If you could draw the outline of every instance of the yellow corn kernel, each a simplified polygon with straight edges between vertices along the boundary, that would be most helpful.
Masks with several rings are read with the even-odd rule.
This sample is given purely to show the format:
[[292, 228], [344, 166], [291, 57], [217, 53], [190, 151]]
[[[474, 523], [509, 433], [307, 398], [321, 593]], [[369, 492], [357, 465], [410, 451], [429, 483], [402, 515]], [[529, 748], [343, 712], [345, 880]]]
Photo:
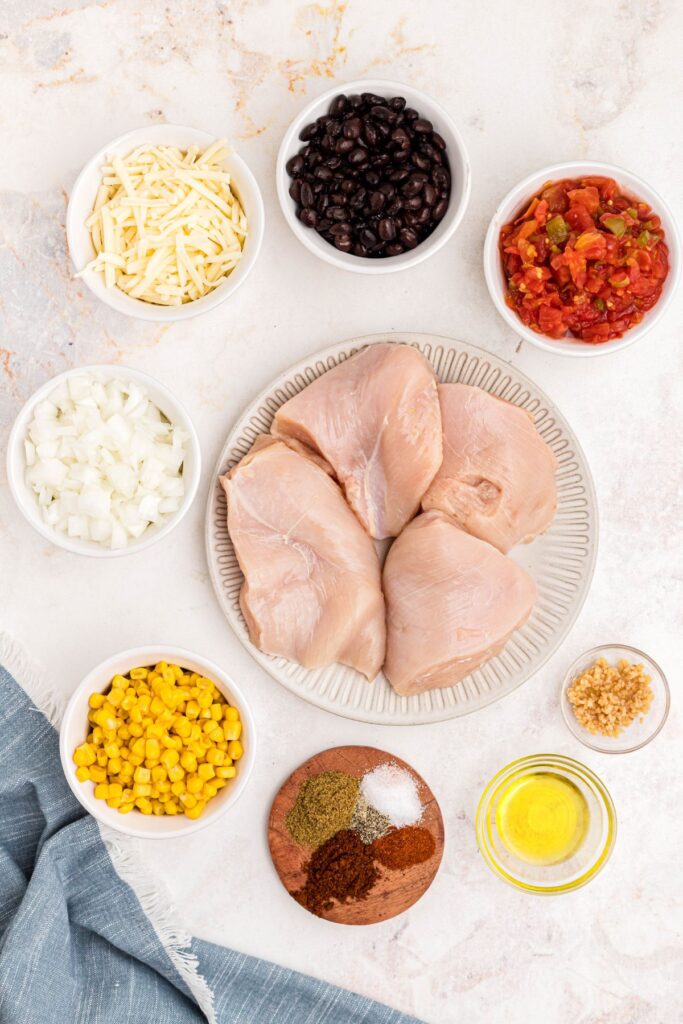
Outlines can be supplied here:
[[84, 766], [79, 766], [76, 770], [76, 776], [79, 781], [84, 782], [90, 780], [90, 771], [88, 767]]
[[223, 732], [226, 740], [229, 741], [239, 740], [242, 732], [242, 723], [238, 720], [236, 721], [225, 721], [223, 725]]
[[236, 707], [229, 706], [225, 706], [223, 714], [225, 721], [235, 721], [239, 720], [239, 713]]
[[121, 803], [121, 797], [111, 797], [106, 800], [109, 807], [114, 809], [118, 809]]
[[118, 736], [120, 740], [125, 741], [130, 738], [130, 733], [129, 729], [126, 725], [122, 725], [118, 731]]
[[142, 737], [137, 737], [130, 745], [130, 749], [132, 754], [138, 755], [144, 757], [145, 751], [145, 739]]
[[112, 741], [104, 745], [104, 750], [108, 758], [118, 757], [120, 753], [119, 743]]
[[143, 729], [142, 725], [136, 722], [130, 722], [129, 728], [130, 736], [135, 738], [139, 738], [143, 736]]
[[194, 722], [191, 727], [190, 733], [188, 738], [191, 743], [199, 741], [202, 737], [203, 734], [201, 725], [197, 722]]
[[130, 802], [120, 803], [118, 809], [119, 813], [125, 814], [129, 813], [133, 810], [135, 805], [133, 801]]
[[167, 778], [167, 771], [165, 767], [161, 765], [155, 765], [151, 770], [151, 776], [153, 781], [157, 783], [161, 781], [165, 781]]
[[180, 801], [186, 809], [195, 807], [197, 803], [196, 797], [191, 794], [186, 792], [180, 796]]
[[90, 778], [93, 782], [98, 783], [104, 783], [106, 780], [106, 772], [104, 768], [97, 765], [92, 765], [89, 770], [90, 772]]
[[182, 779], [174, 781], [171, 786], [171, 790], [174, 795], [179, 797], [186, 793], [186, 788], [185, 783]]
[[207, 751], [207, 744], [200, 741], [196, 741], [188, 743], [188, 750], [194, 754], [199, 759], [203, 759]]
[[107, 767], [108, 774], [113, 775], [117, 775], [121, 772], [122, 764], [121, 758], [117, 757], [115, 758], [110, 758], [108, 762]]
[[179, 755], [177, 751], [172, 749], [165, 749], [160, 756], [161, 763], [168, 769], [169, 769], [178, 764], [179, 760]]
[[96, 753], [89, 744], [84, 743], [77, 747], [73, 756], [74, 763], [78, 766], [88, 766], [94, 764], [96, 760]]
[[191, 729], [191, 725], [188, 719], [181, 715], [177, 715], [174, 721], [173, 728], [178, 735], [182, 737], [186, 737], [190, 735]]
[[238, 740], [234, 740], [229, 743], [228, 748], [228, 753], [233, 761], [237, 760], [241, 758], [243, 754], [243, 748], [241, 742]]
[[223, 730], [220, 725], [212, 721], [211, 722], [212, 728], [207, 730], [206, 734], [212, 742], [217, 743], [224, 739], [224, 735]]
[[197, 769], [197, 773], [200, 778], [205, 781], [214, 777], [215, 775], [215, 769], [213, 765], [208, 763], [204, 763], [199, 765]]
[[156, 738], [146, 739], [145, 748], [146, 759], [158, 761], [161, 754], [161, 747], [159, 742]]
[[[163, 737], [165, 731], [161, 721], [153, 723], [147, 727], [146, 732], [147, 739], [151, 739], [160, 741]], [[171, 717], [169, 724], [172, 722], [173, 718]]]
[[104, 695], [97, 692], [95, 692], [90, 695], [88, 703], [90, 708], [95, 709], [101, 708], [104, 703], [105, 699]]
[[97, 799], [107, 800], [109, 794], [109, 786], [103, 782], [96, 785], [94, 789], [94, 794]]
[[139, 703], [130, 709], [129, 714], [129, 719], [131, 723], [138, 724], [142, 723], [143, 711]]
[[139, 797], [144, 796], [146, 797], [150, 795], [152, 789], [151, 785], [147, 783], [143, 783], [135, 782], [136, 783], [132, 786], [135, 797]]
[[222, 706], [218, 703], [213, 703], [210, 707], [211, 715], [212, 719], [217, 722], [221, 721], [223, 715]]
[[202, 796], [206, 801], [214, 797], [218, 791], [214, 783], [214, 780], [210, 780], [205, 783], [202, 788]]
[[180, 757], [180, 764], [187, 772], [194, 772], [197, 768], [197, 761], [195, 755], [189, 751], [185, 750]]
[[227, 785], [227, 781], [224, 779], [217, 778], [212, 780], [206, 785], [211, 785], [216, 792]]
[[153, 801], [153, 815], [160, 816], [165, 814], [165, 810], [163, 805], [159, 800]]
[[228, 766], [226, 765], [224, 766], [220, 766], [216, 768], [216, 776], [220, 779], [227, 779], [232, 778], [236, 776], [236, 768], [232, 765]]
[[151, 784], [150, 789], [150, 793], [148, 794], [151, 798], [158, 799], [159, 795], [159, 791], [157, 786], [155, 784]]
[[131, 778], [134, 773], [135, 765], [130, 761], [122, 761], [121, 768], [119, 774], [122, 779]]
[[135, 771], [134, 776], [136, 782], [143, 783], [149, 783], [151, 779], [151, 774], [150, 769], [142, 766], [138, 766]]
[[170, 794], [171, 790], [171, 783], [167, 780], [161, 780], [156, 783], [156, 787], [159, 794]]
[[165, 803], [165, 814], [174, 816], [179, 813], [179, 808], [177, 802], [170, 800]]
[[107, 698], [110, 704], [115, 708], [119, 707], [125, 695], [125, 690], [119, 687], [115, 687], [113, 686], [108, 695]]
[[187, 718], [193, 720], [197, 718], [200, 712], [200, 707], [197, 701], [193, 699], [187, 701], [185, 710], [185, 714]]
[[203, 800], [195, 803], [192, 807], [185, 806], [185, 813], [188, 818], [195, 819], [199, 818], [205, 809], [206, 804]]
[[157, 716], [162, 713], [165, 709], [165, 705], [161, 699], [156, 695], [152, 700], [150, 704], [149, 709], [152, 715]]
[[142, 813], [148, 815], [152, 814], [152, 803], [146, 796], [140, 796], [135, 799], [135, 804]]
[[214, 747], [209, 749], [206, 754], [206, 761], [212, 765], [222, 765], [224, 762], [225, 756], [222, 751]]
[[168, 770], [168, 776], [172, 783], [176, 783], [182, 781], [185, 775], [185, 771], [180, 764], [172, 765]]
[[193, 774], [188, 777], [186, 781], [186, 788], [188, 793], [196, 794], [202, 791], [203, 785], [202, 779], [198, 774]]
[[129, 675], [131, 680], [139, 680], [146, 679], [148, 675], [148, 669], [143, 667], [137, 667], [139, 668], [134, 668], [129, 671]]
[[108, 759], [104, 749], [100, 748], [97, 752], [96, 759], [98, 765], [102, 767], [106, 767]]
[[170, 735], [163, 738], [162, 742], [165, 747], [178, 751], [182, 750], [183, 744], [181, 736], [172, 736]]
[[128, 760], [133, 765], [137, 766], [142, 764], [144, 759], [142, 755], [138, 755], [131, 753]]
[[109, 784], [109, 797], [121, 797], [123, 793], [123, 787], [119, 782], [114, 782]]
[[209, 689], [202, 689], [197, 697], [197, 701], [201, 709], [209, 709], [212, 703], [212, 695]]
[[221, 750], [222, 752], [227, 753], [228, 742], [225, 739], [220, 741], [216, 745], [217, 749]]
[[140, 710], [143, 715], [149, 711], [152, 700], [150, 693], [145, 693], [140, 695], [138, 702], [138, 706]]

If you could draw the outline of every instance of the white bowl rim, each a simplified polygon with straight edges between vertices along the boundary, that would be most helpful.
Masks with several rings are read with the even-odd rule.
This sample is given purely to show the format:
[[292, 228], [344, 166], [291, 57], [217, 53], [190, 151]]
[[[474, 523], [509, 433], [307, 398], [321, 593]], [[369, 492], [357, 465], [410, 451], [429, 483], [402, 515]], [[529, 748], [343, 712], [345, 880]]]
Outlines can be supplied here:
[[[529, 174], [506, 193], [498, 204], [489, 224], [485, 238], [483, 254], [484, 275], [490, 296], [498, 312], [515, 333], [539, 348], [556, 355], [575, 357], [596, 357], [606, 355], [625, 348], [639, 340], [663, 317], [675, 295], [681, 275], [681, 244], [676, 221], [667, 203], [653, 187], [633, 172], [618, 165], [598, 161], [576, 160], [551, 164]], [[493, 273], [499, 262], [498, 245], [498, 231], [513, 210], [546, 179], [581, 174], [605, 174], [629, 188], [642, 189], [647, 200], [647, 193], [655, 200], [651, 204], [655, 213], [667, 218], [666, 239], [670, 257], [667, 294], [661, 296], [657, 303], [636, 326], [627, 331], [623, 337], [598, 344], [548, 338], [529, 329], [505, 303], [500, 283]]]
[[[119, 832], [138, 838], [155, 840], [178, 838], [202, 830], [221, 818], [239, 799], [247, 785], [255, 763], [256, 741], [254, 718], [243, 691], [227, 672], [210, 659], [184, 648], [159, 644], [128, 649], [112, 655], [89, 671], [75, 689], [67, 704], [60, 729], [60, 755], [63, 771], [71, 791], [85, 810], [100, 822]], [[183, 828], [177, 828], [172, 832], [149, 832], [137, 828], [130, 821], [131, 815], [121, 815], [90, 794], [76, 778], [71, 750], [67, 746], [67, 725], [76, 711], [76, 705], [85, 690], [98, 685], [95, 681], [104, 671], [108, 665], [130, 660], [141, 659], [138, 664], [159, 660], [159, 652], [163, 652], [165, 660], [172, 660], [181, 665], [184, 660], [201, 664], [207, 675], [224, 693], [228, 690], [234, 698], [249, 739], [234, 785], [227, 789], [225, 798], [212, 815], [194, 820], [183, 818]]]
[[[450, 115], [441, 104], [426, 93], [408, 83], [387, 79], [367, 78], [338, 83], [308, 102], [294, 117], [283, 136], [276, 159], [276, 186], [280, 206], [287, 223], [301, 243], [312, 253], [329, 264], [346, 271], [364, 274], [387, 274], [408, 269], [422, 262], [440, 250], [451, 238], [459, 226], [466, 212], [470, 200], [472, 174], [468, 152], [461, 134]], [[373, 91], [390, 91], [400, 96], [408, 92], [438, 113], [439, 118], [454, 137], [458, 153], [463, 166], [464, 176], [462, 191], [447, 228], [439, 238], [433, 239], [436, 231], [408, 253], [386, 259], [374, 260], [339, 252], [326, 242], [329, 253], [316, 244], [310, 236], [311, 230], [303, 227], [294, 214], [292, 200], [288, 193], [286, 163], [288, 149], [304, 122], [318, 106], [344, 92]], [[450, 216], [448, 210], [441, 224]]]
[[[248, 276], [258, 258], [263, 240], [265, 225], [265, 209], [261, 192], [257, 180], [246, 162], [229, 143], [229, 159], [253, 190], [256, 206], [256, 217], [253, 210], [249, 214], [249, 238], [253, 240], [248, 262], [242, 275], [232, 282], [232, 275], [216, 289], [199, 299], [179, 307], [159, 306], [132, 298], [118, 289], [95, 288], [94, 272], [89, 271], [80, 278], [97, 298], [123, 315], [146, 321], [168, 323], [187, 320], [213, 309], [232, 295]], [[76, 264], [73, 254], [78, 247], [74, 239], [86, 229], [76, 216], [74, 197], [85, 188], [89, 177], [110, 151], [119, 146], [129, 145], [133, 148], [141, 143], [171, 132], [188, 135], [188, 143], [207, 146], [216, 141], [217, 136], [203, 130], [170, 122], [164, 122], [133, 129], [111, 140], [97, 151], [84, 165], [70, 189], [66, 215], [66, 234], [70, 260], [76, 271], [82, 270]]]
[[[568, 669], [562, 681], [560, 689], [560, 706], [565, 723], [572, 735], [588, 748], [598, 753], [612, 755], [632, 753], [645, 747], [661, 732], [668, 718], [671, 701], [671, 693], [667, 678], [659, 664], [645, 651], [629, 645], [618, 643], [604, 643], [589, 649], [576, 657]], [[591, 734], [582, 726], [571, 712], [568, 706], [567, 692], [580, 666], [588, 659], [595, 660], [607, 651], [616, 649], [631, 654], [648, 662], [658, 674], [664, 696], [664, 706], [662, 714], [655, 728], [641, 741], [630, 746], [607, 748], [591, 741]]]
[[[88, 557], [111, 558], [132, 554], [149, 547], [170, 533], [186, 515], [195, 499], [201, 477], [201, 449], [196, 431], [185, 406], [168, 387], [145, 372], [117, 364], [91, 364], [81, 367], [73, 367], [51, 378], [38, 388], [23, 405], [16, 417], [9, 436], [6, 455], [6, 472], [10, 491], [16, 504], [29, 524], [48, 541], [71, 553]], [[184, 420], [176, 424], [188, 433], [188, 443], [192, 456], [192, 472], [188, 475], [187, 486], [180, 508], [158, 529], [154, 529], [146, 536], [147, 530], [137, 539], [131, 540], [124, 548], [114, 549], [106, 548], [96, 542], [74, 540], [54, 529], [44, 522], [39, 515], [33, 516], [27, 509], [23, 494], [18, 489], [16, 480], [19, 474], [17, 461], [31, 415], [37, 404], [44, 399], [62, 382], [75, 375], [102, 372], [111, 377], [118, 376], [136, 381], [149, 390], [156, 390], [180, 411]]]

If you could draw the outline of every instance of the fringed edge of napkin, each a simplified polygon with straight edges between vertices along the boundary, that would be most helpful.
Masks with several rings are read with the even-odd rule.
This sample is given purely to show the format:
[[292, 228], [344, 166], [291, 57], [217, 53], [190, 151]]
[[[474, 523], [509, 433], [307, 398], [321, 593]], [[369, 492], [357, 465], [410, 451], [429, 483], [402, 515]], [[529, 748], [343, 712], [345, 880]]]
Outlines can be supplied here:
[[[191, 949], [192, 936], [181, 927], [176, 919], [177, 912], [170, 897], [162, 886], [151, 877], [138, 858], [137, 841], [98, 822], [100, 834], [117, 874], [133, 890], [146, 916], [152, 925], [174, 967], [210, 1024], [216, 1024], [213, 994], [209, 985], [199, 970], [199, 961]], [[55, 729], [59, 729], [67, 702], [46, 682], [45, 673], [8, 634], [0, 631], [0, 665], [10, 672], [25, 691], [36, 709], [44, 715]]]

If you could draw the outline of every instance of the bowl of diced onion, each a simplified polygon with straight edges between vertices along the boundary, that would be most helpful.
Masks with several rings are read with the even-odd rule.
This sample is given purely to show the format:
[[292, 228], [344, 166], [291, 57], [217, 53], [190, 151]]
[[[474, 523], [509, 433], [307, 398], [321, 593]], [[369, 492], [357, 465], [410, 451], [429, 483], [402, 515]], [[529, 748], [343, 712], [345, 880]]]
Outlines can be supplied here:
[[99, 557], [119, 556], [146, 548], [168, 534], [186, 514], [196, 494], [201, 472], [201, 456], [198, 438], [186, 409], [164, 385], [140, 371], [113, 365], [97, 365], [71, 370], [51, 379], [31, 397], [20, 412], [11, 431], [7, 451], [7, 474], [11, 493], [28, 522], [47, 540], [73, 553]]
[[84, 167], [71, 190], [66, 219], [67, 242], [77, 274], [97, 297], [122, 314], [158, 322], [185, 320], [213, 308], [231, 296], [248, 275], [258, 256], [264, 232], [264, 209], [259, 187], [250, 169], [226, 141], [194, 128], [160, 123], [132, 131], [105, 145]]

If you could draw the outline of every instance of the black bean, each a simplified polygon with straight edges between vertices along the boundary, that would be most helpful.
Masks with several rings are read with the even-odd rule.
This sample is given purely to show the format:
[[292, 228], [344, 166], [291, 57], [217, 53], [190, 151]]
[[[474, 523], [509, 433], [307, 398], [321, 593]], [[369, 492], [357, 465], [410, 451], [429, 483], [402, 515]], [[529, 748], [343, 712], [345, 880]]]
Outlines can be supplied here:
[[435, 223], [441, 220], [445, 214], [448, 206], [448, 198], [442, 198], [436, 205], [433, 210], [433, 216]]
[[334, 237], [334, 245], [341, 251], [345, 252], [349, 252], [353, 245], [352, 239], [350, 234], [345, 234]]
[[347, 97], [348, 106], [353, 109], [359, 108], [362, 104], [362, 100], [361, 96], [357, 94], [352, 95]]
[[338, 139], [335, 144], [335, 151], [341, 155], [348, 153], [355, 148], [355, 140], [344, 137]]
[[299, 175], [303, 171], [305, 164], [303, 156], [298, 153], [289, 159], [286, 165], [287, 172], [290, 176], [295, 177]]
[[347, 107], [347, 99], [345, 95], [342, 94], [335, 97], [330, 106], [329, 112], [333, 117], [337, 117], [344, 113]]
[[357, 147], [348, 154], [348, 162], [353, 166], [359, 166], [367, 161], [368, 151], [361, 147]]
[[343, 221], [341, 222], [335, 223], [330, 227], [329, 232], [333, 237], [346, 234], [351, 234], [352, 226], [349, 221]]
[[390, 164], [391, 158], [388, 153], [382, 153], [373, 156], [372, 161], [372, 166], [380, 169]]
[[395, 194], [396, 190], [395, 185], [390, 182], [384, 181], [379, 185], [379, 189], [388, 199], [392, 198]]
[[407, 121], [412, 122], [416, 120], [419, 116], [417, 111], [412, 108], [406, 107], [403, 112], [405, 117]]
[[406, 105], [406, 100], [402, 97], [393, 97], [389, 102], [391, 109], [398, 112], [403, 111]]
[[390, 122], [394, 120], [395, 116], [394, 112], [389, 107], [379, 104], [371, 107], [370, 111], [371, 115], [381, 121]]
[[376, 127], [370, 122], [366, 122], [364, 126], [363, 133], [364, 140], [368, 146], [372, 148], [376, 146], [378, 139], [378, 132]]
[[431, 176], [432, 181], [435, 187], [441, 192], [449, 187], [450, 183], [450, 178], [447, 171], [442, 166], [435, 166], [432, 171]]
[[372, 213], [376, 213], [381, 210], [386, 200], [385, 194], [380, 191], [373, 191], [370, 196], [370, 208]]
[[442, 151], [446, 149], [446, 142], [440, 134], [433, 132], [432, 135], [432, 141], [435, 146]]
[[314, 173], [316, 177], [322, 181], [331, 181], [333, 178], [333, 171], [329, 167], [324, 165], [320, 165], [315, 168]]
[[359, 208], [363, 206], [365, 202], [367, 194], [367, 190], [361, 187], [352, 195], [350, 201], [350, 205], [355, 208]]
[[341, 221], [345, 220], [347, 215], [346, 212], [342, 206], [335, 205], [333, 206], [329, 206], [326, 212], [328, 217], [335, 221]]
[[289, 187], [289, 194], [293, 200], [297, 203], [301, 203], [301, 196], [302, 182], [298, 179], [293, 179]]
[[330, 229], [332, 225], [332, 221], [328, 218], [322, 218], [319, 222], [316, 229], [320, 232], [324, 232]]
[[404, 246], [399, 243], [391, 243], [386, 246], [385, 250], [386, 256], [393, 256], [398, 255], [404, 252]]
[[403, 163], [408, 161], [410, 157], [411, 153], [410, 149], [398, 149], [393, 155], [394, 162], [399, 163]]
[[318, 211], [322, 213], [330, 204], [330, 198], [327, 194], [322, 194], [316, 197], [316, 201], [315, 206]]
[[377, 105], [381, 105], [385, 103], [384, 98], [374, 94], [365, 92], [361, 94], [362, 100], [370, 107]]
[[312, 122], [301, 130], [298, 137], [303, 141], [307, 141], [317, 136], [320, 132], [320, 125], [316, 122]]
[[372, 187], [374, 187], [378, 185], [380, 181], [380, 177], [374, 170], [368, 170], [364, 172], [363, 178], [365, 182]]
[[312, 206], [314, 199], [314, 195], [313, 190], [308, 182], [303, 182], [301, 189], [301, 202], [304, 207]]
[[401, 191], [404, 196], [409, 197], [415, 196], [419, 192], [421, 191], [425, 183], [425, 175], [414, 173], [402, 184]]
[[397, 196], [390, 202], [386, 208], [386, 213], [391, 216], [395, 216], [397, 214], [401, 211], [403, 207], [403, 203], [401, 198]]
[[353, 192], [356, 188], [356, 183], [353, 179], [345, 178], [341, 184], [341, 191], [346, 194]]
[[399, 237], [401, 242], [405, 248], [410, 249], [414, 248], [418, 243], [418, 237], [416, 233], [413, 229], [408, 227], [409, 228], [402, 228], [399, 234]]
[[418, 152], [413, 152], [411, 155], [411, 161], [420, 171], [428, 171], [431, 167], [431, 161], [424, 155]]
[[433, 125], [429, 120], [418, 117], [413, 123], [412, 127], [415, 132], [422, 134], [433, 132]]
[[396, 226], [394, 221], [389, 216], [379, 221], [378, 230], [380, 238], [386, 241], [392, 241], [396, 236]]
[[343, 128], [343, 134], [346, 138], [355, 140], [359, 138], [363, 130], [363, 122], [360, 117], [353, 117], [345, 122]]
[[422, 196], [425, 203], [430, 207], [434, 206], [437, 200], [437, 195], [436, 190], [430, 182], [427, 182], [422, 192]]
[[389, 174], [389, 180], [393, 183], [398, 184], [404, 181], [409, 177], [410, 173], [408, 169], [404, 167], [402, 167], [395, 170]]
[[[337, 170], [341, 166], [342, 160], [337, 156], [329, 156], [325, 161], [326, 166], [333, 170]], [[343, 179], [343, 172], [341, 176]]]
[[414, 211], [420, 209], [423, 205], [423, 198], [421, 194], [417, 194], [404, 200], [404, 207], [410, 210]]
[[368, 255], [368, 251], [366, 247], [359, 243], [357, 243], [353, 249], [353, 254], [360, 257], [365, 257]]
[[398, 127], [391, 132], [391, 139], [403, 149], [410, 148], [410, 137], [404, 128]]
[[308, 227], [315, 227], [318, 221], [318, 215], [314, 209], [310, 208], [302, 208], [299, 216], [302, 223]]

